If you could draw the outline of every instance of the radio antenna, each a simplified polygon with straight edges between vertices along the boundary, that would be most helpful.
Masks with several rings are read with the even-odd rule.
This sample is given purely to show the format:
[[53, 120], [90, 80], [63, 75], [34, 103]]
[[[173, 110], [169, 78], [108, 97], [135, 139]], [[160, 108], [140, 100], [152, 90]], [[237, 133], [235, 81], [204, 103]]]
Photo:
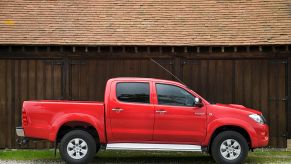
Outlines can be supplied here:
[[168, 73], [178, 81], [184, 85], [187, 86], [186, 84], [175, 75], [170, 71], [164, 67], [155, 60], [152, 58], [149, 59], [156, 64]]

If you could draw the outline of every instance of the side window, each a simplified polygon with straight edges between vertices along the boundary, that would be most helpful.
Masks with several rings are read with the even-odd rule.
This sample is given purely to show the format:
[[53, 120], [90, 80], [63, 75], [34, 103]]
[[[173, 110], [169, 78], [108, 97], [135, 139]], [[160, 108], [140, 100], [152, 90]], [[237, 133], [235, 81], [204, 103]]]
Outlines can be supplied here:
[[149, 83], [135, 82], [120, 82], [122, 83], [117, 83], [116, 90], [116, 96], [119, 101], [127, 102], [144, 103], [150, 103], [150, 94]]
[[179, 87], [171, 85], [163, 84], [156, 84], [157, 93], [158, 99], [158, 104], [163, 105], [183, 106], [194, 106], [195, 101], [195, 97], [191, 94], [185, 90]]

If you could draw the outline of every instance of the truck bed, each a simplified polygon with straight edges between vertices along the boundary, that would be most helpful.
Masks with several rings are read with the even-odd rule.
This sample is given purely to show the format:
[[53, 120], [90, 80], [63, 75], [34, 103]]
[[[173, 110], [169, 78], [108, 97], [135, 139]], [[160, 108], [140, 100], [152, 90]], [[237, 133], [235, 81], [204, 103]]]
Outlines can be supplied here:
[[31, 101], [25, 101], [23, 105], [22, 117], [28, 117], [23, 120], [22, 125], [24, 129], [25, 136], [43, 139], [47, 139], [54, 142], [55, 138], [56, 128], [58, 129], [64, 123], [68, 120], [73, 121], [77, 121], [82, 122], [82, 120], [86, 121], [94, 119], [98, 121], [100, 125], [104, 126], [104, 102], [86, 101], [74, 101], [52, 100], [33, 100]]

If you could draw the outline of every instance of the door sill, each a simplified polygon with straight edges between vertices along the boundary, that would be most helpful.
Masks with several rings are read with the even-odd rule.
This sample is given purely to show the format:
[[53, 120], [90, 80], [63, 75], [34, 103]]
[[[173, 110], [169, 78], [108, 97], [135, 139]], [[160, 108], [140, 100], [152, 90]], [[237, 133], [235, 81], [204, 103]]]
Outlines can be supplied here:
[[112, 144], [107, 144], [106, 149], [107, 150], [133, 150], [152, 151], [186, 151], [201, 152], [201, 146], [199, 145], [195, 145], [177, 144], [155, 144], [137, 143], [110, 143]]

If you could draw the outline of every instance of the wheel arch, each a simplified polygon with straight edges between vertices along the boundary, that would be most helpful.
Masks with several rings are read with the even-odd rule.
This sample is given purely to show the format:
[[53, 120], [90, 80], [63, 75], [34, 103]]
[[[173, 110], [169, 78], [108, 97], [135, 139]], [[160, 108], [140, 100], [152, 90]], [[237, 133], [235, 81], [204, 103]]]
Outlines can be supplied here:
[[98, 137], [100, 143], [103, 143], [105, 139], [104, 132], [104, 123], [99, 120], [98, 120], [92, 116], [78, 113], [79, 114], [73, 114], [65, 115], [56, 119], [55, 120], [52, 124], [51, 131], [49, 138], [50, 141], [58, 141], [59, 137], [61, 136], [60, 132], [73, 130], [74, 129], [82, 129], [89, 132], [92, 136], [92, 134]]
[[249, 123], [243, 120], [235, 118], [230, 118], [226, 117], [228, 118], [217, 119], [208, 123], [207, 128], [207, 133], [205, 138], [203, 142], [202, 143], [203, 146], [207, 147], [212, 144], [211, 143], [212, 140], [219, 132], [224, 131], [228, 129], [231, 130], [236, 131], [243, 134], [249, 142], [249, 147], [252, 148], [257, 144], [257, 135], [255, 130], [253, 126]]
[[246, 129], [243, 128], [239, 126], [235, 125], [225, 125], [221, 126], [215, 129], [210, 138], [208, 145], [208, 152], [211, 152], [211, 146], [215, 137], [219, 134], [225, 131], [234, 131], [240, 133], [246, 140], [250, 149], [252, 146], [252, 142], [251, 137]]
[[60, 141], [65, 134], [73, 130], [83, 130], [87, 132], [92, 135], [95, 140], [99, 142], [100, 142], [98, 131], [96, 129], [93, 125], [87, 122], [81, 121], [70, 121], [61, 125], [58, 130], [56, 134], [55, 142], [56, 140], [56, 142], [60, 142]]

